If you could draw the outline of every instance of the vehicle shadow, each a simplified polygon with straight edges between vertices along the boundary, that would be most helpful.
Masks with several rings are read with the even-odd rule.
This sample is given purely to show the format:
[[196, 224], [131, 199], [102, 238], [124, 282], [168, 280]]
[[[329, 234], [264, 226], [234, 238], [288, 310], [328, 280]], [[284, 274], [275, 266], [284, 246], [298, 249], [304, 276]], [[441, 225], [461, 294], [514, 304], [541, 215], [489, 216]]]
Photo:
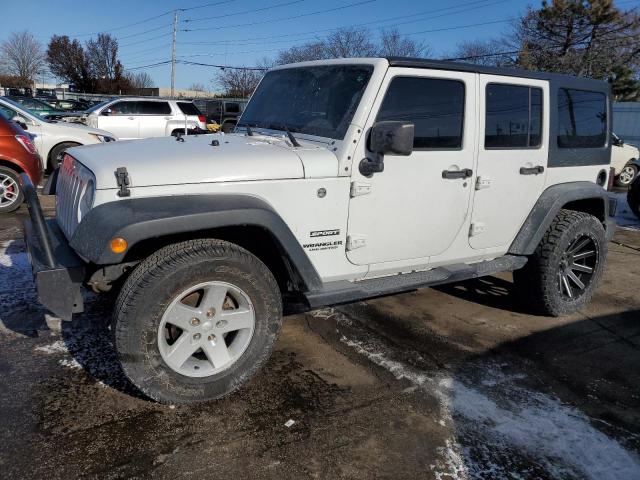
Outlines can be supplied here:
[[512, 281], [508, 281], [494, 276], [486, 276], [484, 277], [439, 286], [431, 287], [436, 290], [463, 300], [502, 310], [506, 310], [516, 313], [532, 315], [532, 311], [519, 299], [514, 290]]

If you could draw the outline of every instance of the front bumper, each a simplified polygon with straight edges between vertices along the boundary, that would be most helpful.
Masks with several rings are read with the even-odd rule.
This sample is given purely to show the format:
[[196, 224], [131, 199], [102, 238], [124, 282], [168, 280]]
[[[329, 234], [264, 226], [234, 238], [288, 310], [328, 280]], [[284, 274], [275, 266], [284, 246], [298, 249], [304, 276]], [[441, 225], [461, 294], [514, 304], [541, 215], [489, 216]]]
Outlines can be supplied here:
[[24, 221], [24, 234], [36, 287], [39, 302], [56, 316], [64, 320], [71, 320], [73, 314], [83, 312], [83, 304], [81, 289], [85, 274], [85, 264], [75, 253], [68, 243], [64, 235], [54, 220], [45, 220], [35, 188], [28, 177], [22, 173], [21, 183], [31, 218]]

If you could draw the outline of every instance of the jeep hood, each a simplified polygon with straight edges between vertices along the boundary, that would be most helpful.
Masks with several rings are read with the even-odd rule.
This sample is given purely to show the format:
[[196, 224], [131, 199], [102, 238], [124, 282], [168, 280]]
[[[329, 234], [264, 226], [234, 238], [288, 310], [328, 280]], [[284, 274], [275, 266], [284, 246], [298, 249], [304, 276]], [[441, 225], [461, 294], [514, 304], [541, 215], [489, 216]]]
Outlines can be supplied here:
[[[247, 136], [242, 134], [210, 134], [183, 137], [184, 142], [168, 137], [123, 141], [70, 148], [67, 152], [91, 170], [95, 176], [97, 189], [117, 188], [114, 172], [120, 167], [126, 167], [132, 188], [159, 185], [174, 185], [194, 183], [252, 181], [337, 176], [338, 162], [336, 156], [325, 148], [305, 142], [302, 147], [294, 148], [282, 138], [262, 135]], [[220, 145], [211, 145], [216, 140]]]

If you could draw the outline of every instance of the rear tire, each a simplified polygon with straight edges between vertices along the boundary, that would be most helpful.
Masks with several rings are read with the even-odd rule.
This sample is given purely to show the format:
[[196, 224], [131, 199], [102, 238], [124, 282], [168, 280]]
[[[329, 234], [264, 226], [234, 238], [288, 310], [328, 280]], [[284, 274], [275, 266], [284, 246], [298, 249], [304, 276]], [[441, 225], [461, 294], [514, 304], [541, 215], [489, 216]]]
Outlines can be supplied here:
[[577, 311], [589, 302], [602, 277], [608, 247], [604, 227], [598, 219], [587, 213], [561, 209], [540, 242], [534, 253], [523, 268], [514, 272], [514, 282], [516, 290], [522, 302], [540, 314], [554, 316], [568, 315]]
[[247, 382], [268, 359], [281, 328], [282, 308], [280, 291], [272, 274], [260, 260], [244, 249], [228, 242], [210, 239], [200, 239], [174, 244], [163, 248], [144, 260], [127, 279], [119, 295], [114, 313], [114, 341], [123, 370], [132, 383], [148, 396], [161, 403], [182, 404], [216, 399], [227, 395]]
[[24, 201], [24, 195], [19, 183], [19, 173], [11, 168], [3, 166], [0, 166], [0, 214], [12, 212], [18, 209]]

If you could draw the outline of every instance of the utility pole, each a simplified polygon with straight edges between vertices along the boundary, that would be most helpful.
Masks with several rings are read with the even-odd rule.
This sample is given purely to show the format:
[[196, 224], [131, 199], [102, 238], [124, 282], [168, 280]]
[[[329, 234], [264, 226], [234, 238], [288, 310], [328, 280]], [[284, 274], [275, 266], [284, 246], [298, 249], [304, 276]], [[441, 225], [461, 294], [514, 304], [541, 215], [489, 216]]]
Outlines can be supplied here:
[[176, 57], [176, 40], [177, 32], [178, 14], [178, 10], [174, 11], [173, 30], [172, 54], [171, 67], [171, 97], [175, 97], [175, 79]]

